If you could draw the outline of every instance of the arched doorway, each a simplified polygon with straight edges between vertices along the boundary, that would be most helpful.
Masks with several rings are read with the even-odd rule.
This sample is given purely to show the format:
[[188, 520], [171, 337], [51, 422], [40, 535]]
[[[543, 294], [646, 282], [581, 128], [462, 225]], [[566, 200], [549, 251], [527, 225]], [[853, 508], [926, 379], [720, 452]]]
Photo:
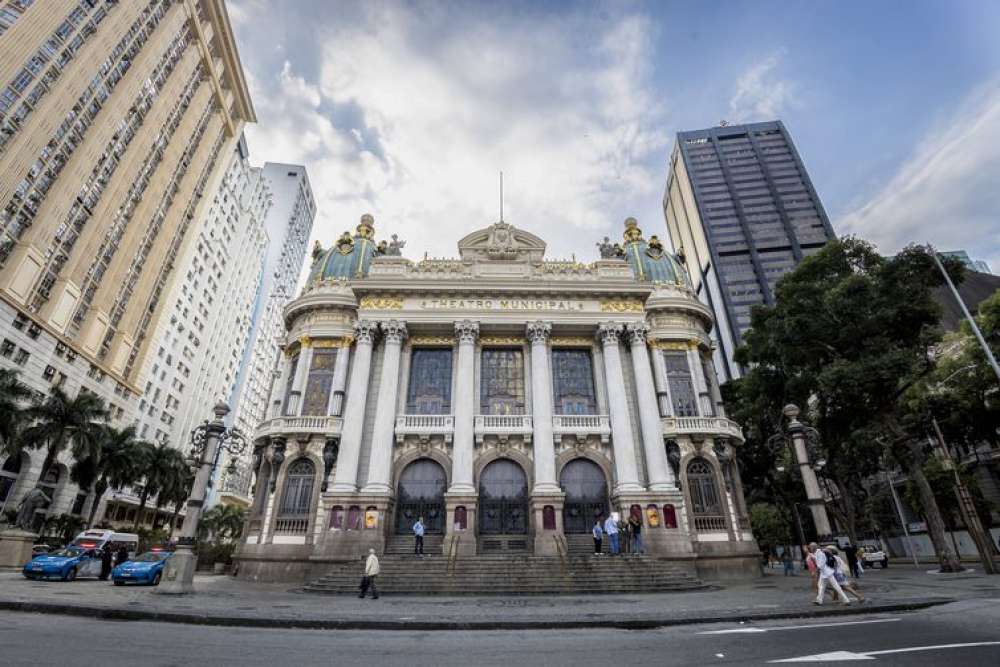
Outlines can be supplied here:
[[447, 486], [445, 470], [433, 459], [421, 458], [408, 464], [400, 476], [397, 492], [397, 512], [396, 531], [400, 534], [411, 534], [413, 525], [422, 515], [426, 533], [443, 533], [445, 518], [444, 494]]
[[696, 530], [703, 531], [727, 531], [727, 526], [723, 502], [716, 480], [716, 475], [710, 463], [702, 458], [693, 458], [687, 466], [686, 475], [687, 486], [690, 494], [690, 505]]
[[608, 496], [606, 479], [602, 470], [596, 463], [584, 458], [570, 460], [563, 468], [560, 475], [560, 485], [565, 493], [563, 525], [565, 533], [590, 533], [596, 517], [608, 514]]
[[488, 464], [480, 474], [479, 489], [479, 533], [483, 535], [527, 534], [528, 500], [528, 489], [527, 478], [522, 467], [510, 459], [498, 459]]

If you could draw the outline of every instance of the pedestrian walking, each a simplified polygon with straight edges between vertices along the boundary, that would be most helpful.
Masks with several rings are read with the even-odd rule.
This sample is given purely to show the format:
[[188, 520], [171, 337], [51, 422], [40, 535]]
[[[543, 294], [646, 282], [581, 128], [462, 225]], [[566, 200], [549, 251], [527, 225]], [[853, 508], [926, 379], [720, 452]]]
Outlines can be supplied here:
[[825, 592], [828, 587], [832, 587], [841, 598], [842, 604], [849, 605], [851, 601], [841, 587], [835, 576], [838, 565], [836, 558], [833, 553], [819, 548], [816, 543], [811, 543], [808, 548], [815, 557], [815, 561], [818, 573], [818, 587], [817, 596], [813, 603], [817, 605], [822, 605]]
[[379, 561], [375, 553], [375, 549], [370, 547], [369, 552], [365, 565], [364, 575], [361, 582], [359, 598], [365, 598], [368, 590], [371, 589], [372, 593], [372, 599], [378, 599], [379, 596], [376, 585], [376, 579], [380, 570]]
[[783, 553], [782, 560], [784, 568], [784, 576], [790, 576], [794, 575], [794, 563], [791, 552], [791, 549], [786, 547]]
[[632, 553], [644, 553], [644, 547], [642, 539], [642, 521], [641, 517], [635, 514], [631, 514], [629, 520], [629, 524], [631, 535]]
[[601, 518], [599, 514], [595, 519], [595, 523], [592, 529], [592, 533], [594, 542], [594, 555], [598, 556], [602, 555], [602, 543], [603, 533], [601, 525]]
[[862, 604], [865, 600], [865, 596], [861, 593], [852, 577], [852, 573], [836, 547], [829, 548], [837, 562], [837, 567], [834, 575], [836, 580], [844, 590], [848, 591], [857, 597]]
[[424, 555], [424, 550], [423, 546], [425, 529], [423, 523], [423, 518], [421, 515], [412, 528], [415, 538], [414, 555]]
[[113, 555], [110, 546], [107, 546], [101, 550], [101, 567], [100, 580], [106, 581], [110, 575], [112, 570], [112, 561]]
[[609, 550], [612, 555], [617, 555], [620, 553], [619, 532], [618, 524], [613, 515], [607, 518], [604, 524], [604, 532], [608, 535], [609, 545]]
[[856, 577], [860, 576], [858, 569], [858, 547], [852, 543], [847, 545], [843, 549], [843, 554], [846, 558], [846, 562], [851, 576]]

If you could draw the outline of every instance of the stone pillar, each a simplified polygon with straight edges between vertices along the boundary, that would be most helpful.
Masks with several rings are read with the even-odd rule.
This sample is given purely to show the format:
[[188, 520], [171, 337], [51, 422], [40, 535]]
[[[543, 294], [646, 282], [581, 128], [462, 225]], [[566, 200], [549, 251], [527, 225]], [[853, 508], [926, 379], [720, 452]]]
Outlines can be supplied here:
[[605, 368], [605, 379], [607, 384], [612, 432], [612, 439], [616, 476], [615, 493], [645, 490], [639, 482], [634, 451], [634, 436], [631, 425], [625, 390], [625, 380], [622, 368], [619, 346], [619, 335], [622, 325], [614, 322], [605, 322], [598, 326], [598, 335], [601, 341]]
[[394, 320], [381, 323], [385, 350], [380, 379], [374, 423], [368, 477], [368, 481], [362, 491], [366, 493], [392, 493], [391, 474], [394, 438], [394, 429], [399, 379], [399, 370], [402, 344], [407, 332], [405, 323]]
[[[788, 428], [792, 438], [793, 447], [807, 497], [815, 528], [818, 535], [817, 541], [824, 542], [832, 540], [832, 532], [823, 496], [815, 472], [809, 459], [809, 454], [806, 440], [805, 427], [797, 418], [799, 408], [795, 408], [795, 414], [790, 416]], [[787, 406], [785, 410], [786, 416], [791, 406]]]
[[651, 356], [653, 364], [654, 378], [657, 395], [657, 399], [661, 416], [673, 416], [673, 410], [665, 361], [661, 350], [653, 348], [651, 352]]
[[537, 321], [526, 324], [526, 333], [531, 345], [531, 370], [534, 467], [535, 476], [533, 494], [544, 493], [557, 493], [561, 490], [555, 478], [555, 452], [553, 438], [553, 391], [547, 344], [552, 326], [549, 322]]
[[646, 341], [648, 326], [644, 323], [635, 323], [627, 326], [637, 393], [640, 422], [650, 491], [665, 491], [674, 489], [677, 485], [667, 461], [659, 412]]
[[356, 344], [354, 365], [351, 371], [345, 409], [340, 451], [333, 484], [331, 490], [336, 493], [351, 493], [357, 491], [357, 475], [364, 419], [364, 414], [367, 397], [373, 345], [377, 332], [377, 323], [369, 320], [359, 320], [355, 325], [355, 334]]
[[343, 345], [339, 348], [335, 364], [330, 396], [328, 405], [327, 414], [333, 416], [340, 416], [343, 410], [344, 394], [346, 387], [349, 364], [350, 352], [349, 339], [343, 341]]
[[449, 492], [466, 493], [476, 493], [473, 482], [475, 393], [475, 347], [479, 332], [479, 326], [477, 322], [465, 320], [455, 323], [455, 329], [458, 340], [457, 378], [454, 402], [455, 420], [453, 442], [453, 459], [452, 482]]
[[313, 349], [308, 340], [303, 340], [300, 347], [300, 354], [296, 372], [288, 410], [289, 415], [301, 416], [304, 404], [304, 398], [313, 355]]

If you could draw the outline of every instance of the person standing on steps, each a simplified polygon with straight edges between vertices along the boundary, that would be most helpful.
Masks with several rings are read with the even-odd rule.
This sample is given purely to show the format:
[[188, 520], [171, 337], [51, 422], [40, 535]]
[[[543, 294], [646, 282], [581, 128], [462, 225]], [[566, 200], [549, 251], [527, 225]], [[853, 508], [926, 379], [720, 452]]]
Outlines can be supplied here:
[[642, 540], [642, 521], [641, 516], [633, 513], [631, 514], [628, 522], [629, 524], [631, 536], [631, 551], [635, 554], [640, 554], [644, 553], [644, 546]]
[[425, 529], [423, 523], [423, 518], [421, 515], [412, 528], [415, 538], [414, 555], [424, 555], [424, 550], [423, 546]]
[[608, 535], [609, 543], [609, 552], [613, 555], [617, 555], [620, 553], [619, 536], [619, 532], [617, 522], [612, 513], [606, 520], [604, 524], [604, 532]]
[[376, 579], [380, 571], [379, 562], [374, 548], [370, 548], [365, 566], [364, 575], [362, 579], [359, 598], [365, 598], [369, 587], [372, 592], [372, 599], [378, 599], [379, 596], [376, 585]]
[[592, 529], [592, 533], [594, 542], [594, 555], [598, 556], [602, 555], [602, 546], [603, 532], [601, 526], [601, 518], [599, 514], [595, 519], [595, 523]]

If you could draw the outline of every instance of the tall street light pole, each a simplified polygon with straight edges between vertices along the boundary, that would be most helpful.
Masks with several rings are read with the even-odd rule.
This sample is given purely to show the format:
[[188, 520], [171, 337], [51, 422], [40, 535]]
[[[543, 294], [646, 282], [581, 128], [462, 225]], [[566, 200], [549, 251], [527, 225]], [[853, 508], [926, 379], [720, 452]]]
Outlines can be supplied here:
[[188, 499], [186, 512], [176, 550], [165, 566], [161, 583], [155, 592], [170, 595], [194, 593], [193, 579], [197, 564], [197, 556], [194, 552], [202, 511], [208, 489], [222, 449], [234, 454], [240, 454], [247, 444], [239, 430], [225, 428], [224, 419], [230, 409], [221, 399], [213, 408], [215, 420], [203, 424], [192, 431], [192, 457], [197, 467], [195, 479]]
[[822, 491], [814, 471], [825, 464], [816, 454], [815, 450], [819, 432], [797, 420], [801, 410], [795, 404], [789, 404], [783, 409], [783, 413], [789, 420], [786, 433], [779, 433], [771, 437], [767, 442], [774, 449], [782, 447], [790, 447], [794, 455], [801, 475], [814, 525], [817, 532], [817, 541], [823, 543], [833, 541], [831, 525], [828, 516]]

